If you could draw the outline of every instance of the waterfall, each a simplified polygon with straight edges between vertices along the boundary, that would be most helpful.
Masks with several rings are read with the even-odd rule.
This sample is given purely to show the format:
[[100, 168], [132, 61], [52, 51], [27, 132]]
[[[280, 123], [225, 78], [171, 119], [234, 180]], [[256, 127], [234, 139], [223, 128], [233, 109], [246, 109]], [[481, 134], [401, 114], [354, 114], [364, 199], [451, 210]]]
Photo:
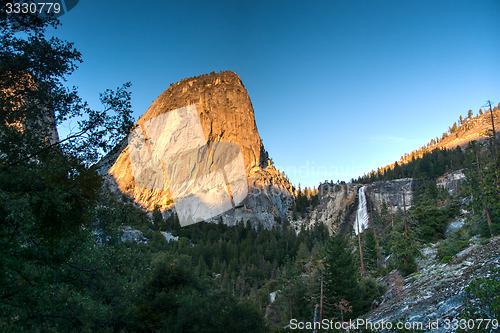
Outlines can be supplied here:
[[[367, 209], [367, 203], [365, 193], [365, 186], [363, 186], [359, 189], [358, 196], [359, 197], [358, 204], [356, 218], [354, 225], [354, 229], [356, 236], [358, 233], [358, 231], [361, 232], [368, 228], [369, 218], [368, 212]], [[359, 226], [359, 230], [358, 228], [358, 224]]]

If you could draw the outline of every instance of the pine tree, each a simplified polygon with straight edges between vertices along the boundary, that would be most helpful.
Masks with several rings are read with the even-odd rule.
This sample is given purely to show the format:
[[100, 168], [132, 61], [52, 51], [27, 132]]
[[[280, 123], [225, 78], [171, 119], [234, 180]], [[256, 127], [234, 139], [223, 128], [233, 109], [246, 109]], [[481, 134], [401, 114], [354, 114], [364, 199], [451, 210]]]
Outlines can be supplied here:
[[377, 269], [378, 267], [379, 249], [378, 245], [376, 241], [374, 230], [370, 228], [365, 231], [365, 239], [364, 256], [366, 268], [369, 272]]
[[404, 232], [400, 232], [396, 230], [390, 232], [391, 245], [390, 249], [392, 253], [392, 260], [396, 268], [404, 275], [408, 275], [414, 272], [417, 268], [415, 260], [418, 254], [417, 244], [413, 237], [406, 238]]
[[346, 238], [341, 232], [337, 232], [336, 234], [332, 235], [325, 245], [324, 292], [328, 300], [326, 312], [337, 318], [341, 318], [338, 308], [343, 301], [347, 301], [352, 306], [356, 306], [358, 290], [360, 276], [357, 265]]
[[152, 215], [153, 229], [155, 230], [164, 231], [166, 228], [166, 224], [161, 212], [158, 207], [159, 206], [155, 206], [154, 211], [153, 209]]
[[302, 265], [303, 265], [309, 261], [310, 259], [310, 252], [305, 242], [301, 242], [298, 249], [297, 254], [296, 262]]
[[483, 236], [490, 236], [500, 233], [500, 195], [498, 189], [496, 167], [498, 160], [495, 160], [494, 155], [490, 149], [481, 149], [481, 145], [474, 141], [470, 143], [466, 152], [470, 160], [471, 166], [465, 170], [467, 178], [465, 185], [465, 191], [470, 195], [472, 199], [469, 205], [473, 215], [471, 218], [477, 225], [477, 232]]

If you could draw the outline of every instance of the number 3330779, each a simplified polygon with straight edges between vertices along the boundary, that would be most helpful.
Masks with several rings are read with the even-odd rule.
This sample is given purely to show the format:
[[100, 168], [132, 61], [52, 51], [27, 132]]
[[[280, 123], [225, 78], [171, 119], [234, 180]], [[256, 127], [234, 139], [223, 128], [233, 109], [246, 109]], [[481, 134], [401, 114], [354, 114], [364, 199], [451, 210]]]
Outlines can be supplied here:
[[13, 3], [9, 2], [5, 4], [6, 8], [6, 13], [9, 14], [13, 13], [16, 14], [22, 13], [26, 14], [29, 13], [33, 14], [40, 13], [38, 14], [44, 13], [49, 14], [53, 13], [54, 14], [59, 14], [61, 10], [61, 4], [56, 2], [56, 3], [49, 2], [45, 3], [42, 2], [38, 3]]

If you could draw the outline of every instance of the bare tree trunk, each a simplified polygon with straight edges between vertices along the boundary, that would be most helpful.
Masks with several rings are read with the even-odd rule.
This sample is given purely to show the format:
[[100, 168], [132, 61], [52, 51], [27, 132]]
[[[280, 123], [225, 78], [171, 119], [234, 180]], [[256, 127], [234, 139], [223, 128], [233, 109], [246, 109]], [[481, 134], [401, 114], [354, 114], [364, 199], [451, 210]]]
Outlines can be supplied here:
[[360, 255], [361, 271], [361, 276], [365, 276], [364, 264], [363, 257], [361, 242], [361, 240], [359, 228], [359, 221], [357, 221], [358, 241]]
[[[478, 176], [481, 190], [481, 193], [485, 194], [484, 193], [484, 187], [482, 181], [482, 175], [480, 167], [479, 159], [478, 155], [478, 151], [477, 150], [475, 151], [476, 155], [476, 159], [478, 172]], [[488, 225], [490, 233], [490, 235], [493, 235], [492, 230], [492, 224], [489, 212], [485, 199], [483, 197], [483, 204], [485, 213], [487, 220]]]
[[[317, 315], [317, 311], [318, 305], [316, 304], [314, 308], [313, 323], [317, 322], [316, 321]], [[314, 325], [313, 333], [316, 333], [316, 330]]]
[[321, 287], [320, 304], [320, 322], [322, 321], [323, 307], [323, 268], [321, 271]]
[[490, 113], [491, 117], [492, 128], [493, 134], [493, 139], [495, 150], [495, 157], [498, 158], [498, 145], [496, 137], [496, 133], [494, 123], [494, 117], [491, 105], [491, 101], [488, 100], [487, 102], [487, 106], [489, 106]]
[[[406, 243], [408, 240], [408, 234], [407, 219], [406, 208], [405, 195], [405, 191], [403, 187], [403, 197], [404, 215], [404, 219], [405, 233], [405, 237]], [[408, 259], [407, 254], [405, 254], [404, 261], [405, 266], [408, 265]]]
[[498, 160], [499, 156], [498, 149], [498, 143], [497, 141], [495, 128], [493, 111], [491, 105], [491, 101], [489, 100], [488, 99], [487, 104], [489, 107], [491, 118], [492, 127], [493, 135], [493, 139], [495, 150], [494, 167], [495, 165], [495, 174], [497, 191], [500, 195], [500, 178], [498, 166]]
[[378, 269], [379, 267], [379, 261], [380, 251], [380, 247], [377, 236], [375, 227], [372, 218], [372, 223], [371, 223], [373, 231], [376, 244], [377, 256], [376, 262], [377, 266]]
[[407, 218], [406, 209], [405, 196], [405, 192], [403, 187], [403, 199], [404, 217], [405, 235], [405, 240], [408, 240], [408, 235]]

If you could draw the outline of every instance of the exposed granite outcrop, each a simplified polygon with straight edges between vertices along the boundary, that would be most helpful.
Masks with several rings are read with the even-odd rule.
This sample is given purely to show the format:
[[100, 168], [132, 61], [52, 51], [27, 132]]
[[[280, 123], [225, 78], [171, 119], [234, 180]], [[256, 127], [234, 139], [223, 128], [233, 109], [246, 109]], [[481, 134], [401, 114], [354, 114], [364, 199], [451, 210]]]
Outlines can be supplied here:
[[462, 170], [459, 170], [455, 171], [439, 177], [436, 180], [436, 185], [445, 189], [451, 194], [449, 195], [454, 195], [458, 193], [462, 182], [466, 179], [466, 177]]
[[441, 332], [451, 332], [445, 326], [445, 319], [451, 320], [458, 317], [464, 306], [464, 302], [466, 298], [466, 287], [475, 279], [490, 276], [490, 269], [500, 266], [500, 238], [496, 237], [488, 244], [481, 246], [474, 244], [454, 256], [453, 261], [448, 264], [442, 264], [435, 261], [435, 251], [422, 251], [429, 254], [426, 259], [420, 261], [419, 270], [400, 282], [398, 286], [390, 285], [379, 307], [362, 317], [372, 322], [380, 321], [391, 322], [403, 320], [414, 323], [418, 322], [426, 324], [439, 321], [439, 327], [431, 330], [424, 326], [424, 331]]
[[[259, 135], [255, 121], [253, 108], [247, 92], [239, 76], [232, 72], [227, 71], [185, 79], [172, 85], [156, 99], [135, 125], [138, 126], [169, 111], [190, 105], [195, 105], [206, 142], [228, 142], [239, 145], [248, 179], [248, 196], [241, 204], [221, 215], [225, 224], [232, 225], [241, 220], [250, 221], [254, 224], [261, 223], [268, 227], [274, 225], [276, 218], [284, 219], [293, 200], [293, 187], [288, 181], [270, 162]], [[163, 211], [173, 208], [173, 199], [169, 188], [152, 190], [140, 187], [136, 184], [130, 160], [128, 143], [126, 138], [98, 164], [100, 174], [106, 175], [106, 184], [114, 193], [127, 195], [143, 208], [151, 211], [156, 205]], [[219, 220], [219, 216], [208, 220], [210, 221]]]
[[[460, 127], [460, 131], [449, 135], [432, 148], [440, 148], [453, 149], [458, 146], [466, 147], [471, 141], [483, 141], [490, 135], [489, 132], [491, 129], [491, 113], [489, 112], [477, 116], [464, 122]], [[493, 114], [495, 126], [497, 130], [497, 139], [499, 135], [498, 129], [500, 128], [500, 110], [495, 110]]]
[[123, 233], [120, 239], [121, 242], [134, 242], [138, 244], [145, 243], [149, 242], [148, 241], [144, 236], [144, 234], [139, 230], [133, 228], [129, 226], [123, 226], [122, 229]]
[[409, 177], [404, 179], [399, 179], [388, 181], [375, 182], [366, 186], [365, 190], [371, 209], [380, 211], [384, 201], [391, 212], [396, 212], [399, 208], [403, 209], [405, 203], [407, 209], [411, 207], [413, 195], [417, 182]]
[[330, 231], [334, 231], [339, 227], [338, 220], [341, 224], [349, 220], [349, 216], [355, 208], [357, 202], [356, 199], [358, 190], [361, 186], [360, 184], [344, 183], [337, 184], [331, 183], [322, 183], [318, 188], [318, 194], [319, 204], [311, 213], [309, 223], [312, 225], [316, 223], [323, 223], [327, 225]]

